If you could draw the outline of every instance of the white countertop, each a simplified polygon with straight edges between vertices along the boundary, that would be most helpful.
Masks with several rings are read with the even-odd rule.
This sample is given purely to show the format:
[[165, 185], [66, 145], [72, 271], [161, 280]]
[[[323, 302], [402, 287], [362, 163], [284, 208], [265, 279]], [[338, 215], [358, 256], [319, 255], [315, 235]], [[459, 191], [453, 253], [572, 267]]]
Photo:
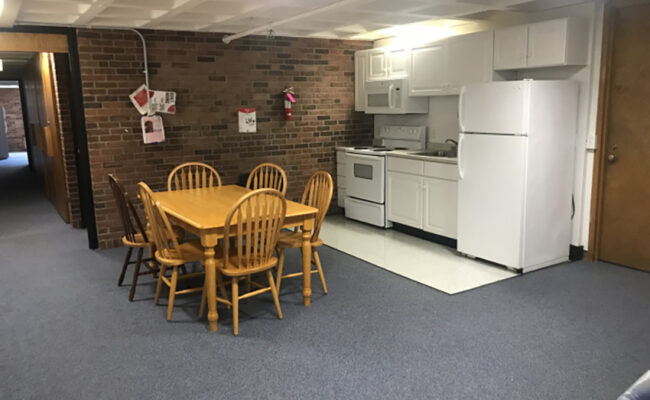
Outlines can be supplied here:
[[457, 164], [457, 158], [442, 157], [434, 156], [422, 155], [414, 154], [425, 150], [415, 150], [417, 151], [409, 150], [396, 150], [388, 153], [387, 156], [390, 157], [394, 157], [412, 159], [432, 162], [436, 162], [450, 164]]

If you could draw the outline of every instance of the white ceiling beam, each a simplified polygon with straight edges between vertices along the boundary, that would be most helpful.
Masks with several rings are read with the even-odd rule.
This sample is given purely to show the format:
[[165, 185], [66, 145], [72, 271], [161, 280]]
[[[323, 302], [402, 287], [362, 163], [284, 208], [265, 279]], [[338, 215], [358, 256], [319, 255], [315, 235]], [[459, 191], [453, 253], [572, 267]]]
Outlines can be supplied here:
[[157, 17], [153, 18], [147, 23], [141, 26], [141, 28], [154, 28], [159, 26], [163, 23], [172, 19], [177, 15], [181, 14], [185, 12], [193, 9], [199, 5], [205, 2], [205, 0], [186, 0], [174, 5], [174, 7], [166, 12]]
[[236, 39], [260, 32], [269, 30], [275, 27], [279, 26], [302, 19], [317, 15], [322, 13], [358, 3], [363, 0], [340, 0], [328, 5], [298, 14], [284, 19], [250, 29], [231, 35], [225, 36], [222, 38], [223, 42], [227, 44]]
[[3, 8], [0, 12], [0, 27], [7, 28], [13, 27], [16, 21], [17, 17], [22, 5], [22, 0], [5, 0]]
[[113, 3], [113, 0], [96, 0], [90, 7], [73, 22], [73, 24], [78, 25], [85, 25], [89, 23]]

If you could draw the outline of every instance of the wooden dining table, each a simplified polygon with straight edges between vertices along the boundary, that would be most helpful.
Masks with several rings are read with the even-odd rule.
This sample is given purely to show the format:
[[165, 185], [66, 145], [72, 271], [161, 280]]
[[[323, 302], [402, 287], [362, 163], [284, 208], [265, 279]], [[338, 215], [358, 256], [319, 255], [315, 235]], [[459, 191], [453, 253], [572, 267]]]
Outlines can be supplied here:
[[[220, 239], [224, 237], [224, 228], [226, 216], [241, 197], [250, 192], [250, 189], [235, 185], [226, 185], [215, 187], [158, 192], [153, 193], [153, 200], [162, 207], [175, 224], [198, 236], [204, 249], [204, 258], [202, 262], [204, 267], [207, 291], [208, 315], [209, 326], [211, 331], [216, 331], [218, 318], [216, 299], [217, 269], [216, 271], [215, 247]], [[302, 232], [302, 240], [303, 302], [305, 306], [309, 306], [311, 297], [311, 239], [314, 222], [318, 209], [299, 203], [287, 200], [286, 215], [284, 223], [284, 228], [299, 227]]]

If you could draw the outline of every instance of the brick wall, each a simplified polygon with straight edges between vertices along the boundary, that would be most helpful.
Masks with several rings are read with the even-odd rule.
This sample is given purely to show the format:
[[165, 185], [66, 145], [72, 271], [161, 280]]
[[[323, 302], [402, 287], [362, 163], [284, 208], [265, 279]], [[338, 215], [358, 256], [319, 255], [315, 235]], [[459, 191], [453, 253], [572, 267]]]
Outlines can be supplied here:
[[66, 187], [71, 226], [77, 228], [81, 227], [82, 223], [76, 163], [76, 157], [74, 147], [74, 135], [72, 127], [69, 93], [69, 86], [67, 72], [69, 68], [66, 55], [62, 54], [54, 54], [55, 66], [55, 83], [58, 108], [59, 126], [62, 146]]
[[[168, 174], [174, 166], [187, 161], [202, 161], [213, 165], [220, 173], [225, 184], [235, 183], [239, 175], [249, 171], [260, 162], [270, 161], [281, 165], [288, 174], [288, 199], [298, 199], [309, 176], [318, 169], [328, 170], [335, 179], [335, 145], [367, 144], [372, 140], [373, 118], [354, 111], [354, 51], [371, 47], [370, 42], [311, 39], [250, 37], [224, 45], [219, 34], [159, 31], [144, 31], [149, 52], [150, 84], [152, 89], [177, 91], [177, 115], [163, 115], [167, 140], [163, 144], [143, 145], [138, 114], [129, 101], [128, 94], [143, 83], [141, 45], [135, 34], [121, 31], [79, 30], [79, 49], [95, 208], [100, 248], [118, 246], [121, 229], [107, 179], [107, 173], [115, 173], [126, 185], [128, 191], [134, 195], [137, 181], [143, 180], [156, 190], [164, 189]], [[239, 134], [237, 128], [237, 108], [242, 106], [255, 107], [257, 111], [257, 133]], [[294, 121], [284, 122], [281, 90], [288, 86], [294, 86], [298, 103], [294, 107]]]
[[17, 88], [2, 88], [0, 91], [0, 106], [5, 107], [7, 128], [9, 152], [21, 152], [26, 151], [25, 135], [20, 95], [20, 90]]

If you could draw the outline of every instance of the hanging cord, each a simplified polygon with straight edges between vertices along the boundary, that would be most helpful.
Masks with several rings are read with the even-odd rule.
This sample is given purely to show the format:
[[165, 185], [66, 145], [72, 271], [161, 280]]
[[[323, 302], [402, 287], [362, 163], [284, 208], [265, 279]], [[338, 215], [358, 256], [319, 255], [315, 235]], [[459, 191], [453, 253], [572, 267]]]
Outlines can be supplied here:
[[[147, 97], [149, 97], [149, 81], [148, 60], [146, 43], [144, 37], [140, 32], [135, 29], [129, 28], [123, 28], [133, 32], [138, 35], [142, 43], [143, 50], [144, 64], [144, 68], [143, 72], [145, 76], [145, 88], [147, 93]], [[152, 115], [150, 107], [150, 103], [151, 102], [147, 101], [147, 115]]]

